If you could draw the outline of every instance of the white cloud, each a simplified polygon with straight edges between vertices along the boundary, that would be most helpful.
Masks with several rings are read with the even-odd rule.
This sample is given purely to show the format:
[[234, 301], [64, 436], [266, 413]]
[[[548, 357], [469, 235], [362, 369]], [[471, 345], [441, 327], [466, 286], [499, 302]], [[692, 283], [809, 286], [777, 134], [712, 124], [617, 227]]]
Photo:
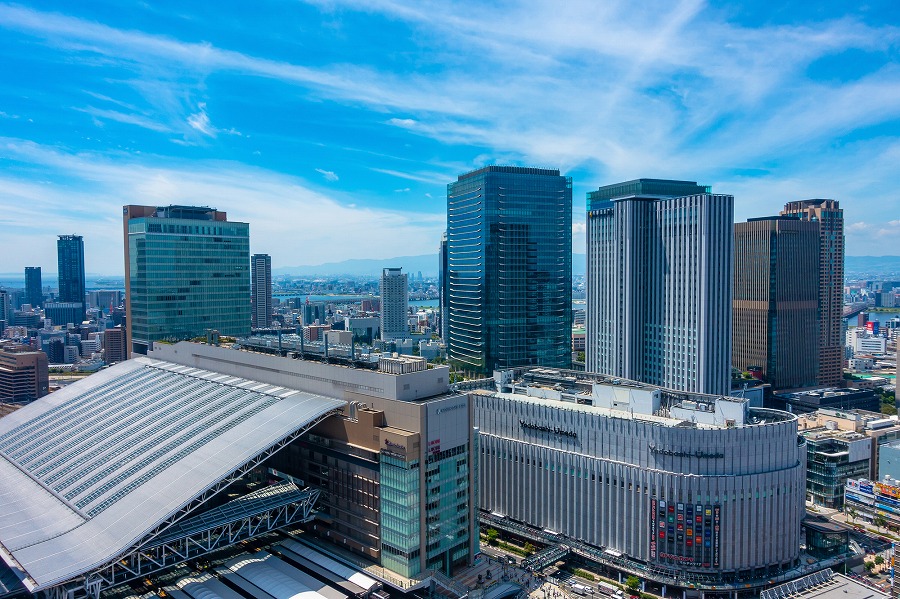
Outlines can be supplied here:
[[339, 177], [333, 171], [329, 171], [319, 168], [315, 168], [316, 172], [322, 174], [325, 179], [330, 182], [335, 182], [339, 180]]
[[212, 126], [208, 115], [206, 111], [206, 103], [200, 103], [198, 107], [199, 111], [188, 116], [187, 121], [190, 126], [204, 135], [211, 137], [215, 137], [218, 131]]
[[[56, 264], [55, 236], [61, 232], [76, 232], [85, 236], [87, 271], [113, 274], [124, 272], [120, 214], [122, 204], [178, 204], [209, 205], [227, 212], [229, 219], [251, 223], [251, 252], [271, 253], [274, 266], [323, 263], [362, 256], [389, 257], [429, 251], [444, 228], [444, 215], [368, 208], [355, 205], [352, 196], [330, 195], [301, 179], [231, 162], [201, 161], [175, 166], [120, 156], [112, 157], [72, 152], [17, 139], [0, 138], [0, 155], [24, 160], [53, 176], [58, 182], [22, 181], [8, 171], [0, 172], [0, 186], [4, 191], [4, 209], [0, 215], [0, 226], [5, 230], [4, 243], [22, 243], [30, 252], [5, 257], [4, 268], [16, 272], [33, 263]], [[373, 255], [372, 234], [379, 231], [392, 232], [377, 243], [378, 254]], [[302, 215], [304, 235], [297, 235], [297, 219], [283, 217], [287, 214]], [[38, 224], [34, 221], [35, 210], [43, 215]], [[333, 243], [337, 234], [342, 242]]]
[[373, 167], [369, 167], [369, 170], [380, 173], [385, 174], [404, 179], [433, 184], [445, 185], [453, 179], [449, 174], [445, 175], [440, 173], [430, 172], [411, 173], [388, 169]]
[[572, 226], [572, 230], [573, 234], [584, 234], [586, 231], [586, 223], [580, 222], [573, 222]]
[[187, 121], [190, 127], [204, 135], [215, 138], [220, 133], [229, 135], [242, 136], [242, 134], [234, 128], [224, 129], [220, 129], [212, 125], [206, 109], [206, 103], [198, 103], [198, 112], [188, 116]]
[[[28, 33], [54, 47], [120, 66], [136, 78], [121, 82], [143, 95], [154, 110], [142, 113], [115, 99], [116, 110], [93, 114], [97, 118], [166, 129], [186, 144], [210, 135], [239, 132], [216, 129], [195, 95], [210, 74], [272, 79], [307, 90], [313, 100], [327, 99], [365, 112], [393, 136], [416, 135], [484, 153], [470, 164], [440, 165], [441, 156], [424, 168], [371, 170], [404, 179], [443, 186], [465, 170], [484, 161], [558, 166], [563, 172], [577, 168], [603, 183], [641, 176], [690, 178], [713, 184], [718, 192], [735, 193], [737, 218], [776, 212], [786, 200], [817, 196], [841, 199], [849, 223], [870, 221], [869, 213], [900, 214], [900, 204], [893, 190], [900, 147], [890, 135], [851, 143], [841, 137], [900, 118], [900, 70], [886, 57], [883, 67], [844, 83], [814, 81], [808, 74], [809, 65], [852, 48], [890, 57], [900, 43], [900, 29], [892, 25], [870, 25], [852, 18], [824, 19], [809, 25], [742, 27], [722, 9], [705, 7], [699, 0], [651, 0], [637, 8], [625, 0], [510, 3], [420, 2], [328, 0], [329, 9], [381, 13], [412, 28], [424, 68], [411, 70], [361, 62], [380, 52], [359, 53], [361, 64], [295, 64], [199, 43], [115, 28], [89, 21], [13, 5], [0, 6], [0, 27]], [[863, 236], [848, 226], [848, 251], [861, 255], [888, 226], [878, 225]], [[733, 173], [764, 167], [769, 173], [743, 176]]]
[[404, 193], [409, 192], [412, 190], [408, 187], [404, 188], [398, 189], [394, 189], [394, 192], [397, 193]]
[[102, 126], [103, 121], [110, 120], [139, 127], [158, 132], [172, 132], [169, 127], [152, 119], [142, 115], [125, 113], [113, 110], [101, 109], [90, 107], [85, 108], [75, 108], [76, 111], [83, 112], [90, 115]]
[[387, 121], [388, 124], [399, 127], [409, 129], [415, 128], [418, 124], [418, 122], [412, 119], [406, 119], [392, 118]]

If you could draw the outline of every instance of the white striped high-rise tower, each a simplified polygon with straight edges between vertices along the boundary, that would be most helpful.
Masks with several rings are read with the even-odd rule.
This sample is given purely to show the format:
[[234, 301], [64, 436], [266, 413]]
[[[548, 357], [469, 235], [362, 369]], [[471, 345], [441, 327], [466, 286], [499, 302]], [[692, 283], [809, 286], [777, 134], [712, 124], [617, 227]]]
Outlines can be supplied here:
[[731, 357], [733, 240], [733, 196], [712, 194], [709, 187], [686, 181], [641, 179], [605, 186], [588, 194], [587, 227], [587, 276], [586, 365], [587, 370], [689, 392], [728, 395], [730, 389]]

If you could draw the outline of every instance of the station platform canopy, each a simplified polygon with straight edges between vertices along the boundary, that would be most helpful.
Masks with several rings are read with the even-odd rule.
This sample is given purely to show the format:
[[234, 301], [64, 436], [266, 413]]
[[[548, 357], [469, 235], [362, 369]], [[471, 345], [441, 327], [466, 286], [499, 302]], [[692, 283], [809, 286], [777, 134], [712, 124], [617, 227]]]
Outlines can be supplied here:
[[32, 593], [88, 580], [94, 573], [126, 563], [125, 558], [173, 534], [179, 522], [203, 510], [206, 501], [252, 467], [325, 418], [341, 411], [345, 401], [181, 365], [141, 357], [118, 364], [66, 387], [0, 419], [0, 543], [0, 556]]

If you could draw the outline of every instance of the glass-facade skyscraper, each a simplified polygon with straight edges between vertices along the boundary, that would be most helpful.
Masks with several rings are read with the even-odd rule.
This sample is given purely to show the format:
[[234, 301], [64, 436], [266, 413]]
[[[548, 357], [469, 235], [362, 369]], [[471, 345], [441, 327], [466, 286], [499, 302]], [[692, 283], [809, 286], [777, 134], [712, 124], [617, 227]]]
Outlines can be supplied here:
[[448, 354], [455, 366], [474, 375], [489, 376], [494, 369], [527, 366], [569, 367], [571, 362], [572, 189], [571, 178], [560, 175], [558, 170], [518, 167], [488, 166], [460, 176], [448, 186], [447, 259], [448, 317]]
[[85, 270], [83, 237], [76, 235], [60, 235], [57, 242], [58, 256], [58, 278], [59, 296], [57, 302], [75, 302], [81, 304], [81, 319], [83, 320], [85, 312]]
[[844, 263], [844, 230], [843, 213], [838, 201], [829, 199], [811, 199], [788, 202], [780, 215], [796, 216], [802, 220], [817, 223], [819, 232], [818, 312], [819, 348], [817, 385], [824, 387], [839, 386], [843, 383], [843, 363], [844, 341], [842, 329]]
[[172, 206], [164, 207], [124, 206], [124, 215], [127, 336], [131, 354], [146, 354], [154, 341], [187, 339], [205, 335], [206, 329], [215, 329], [223, 336], [247, 336], [251, 332], [249, 224], [227, 221], [226, 213], [207, 207]]
[[735, 264], [734, 268], [732, 365], [742, 370], [759, 369], [764, 379], [776, 390], [817, 386], [819, 340], [817, 323], [819, 255], [819, 227], [817, 222], [803, 220], [795, 216], [773, 216], [753, 219], [734, 225]]
[[29, 304], [35, 309], [42, 306], [43, 302], [42, 277], [41, 267], [25, 267], [25, 303]]

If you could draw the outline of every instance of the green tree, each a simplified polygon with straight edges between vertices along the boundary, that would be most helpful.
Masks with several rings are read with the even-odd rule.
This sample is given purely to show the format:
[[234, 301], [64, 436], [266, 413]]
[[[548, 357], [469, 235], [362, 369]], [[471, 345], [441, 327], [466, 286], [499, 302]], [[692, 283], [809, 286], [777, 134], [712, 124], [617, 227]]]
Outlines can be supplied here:
[[530, 556], [534, 553], [536, 549], [534, 545], [530, 542], [526, 542], [523, 548], [526, 555], [526, 556]]
[[884, 563], [885, 561], [884, 557], [881, 555], [877, 555], [874, 560], [875, 565], [880, 565]]
[[880, 515], [876, 515], [873, 519], [873, 524], [874, 522], [875, 526], [881, 529], [887, 524], [887, 520], [884, 516], [879, 514]]
[[847, 509], [847, 516], [848, 520], [855, 520], [858, 516], [858, 512], [852, 507], [851, 507]]
[[486, 535], [488, 544], [493, 546], [497, 545], [499, 536], [499, 532], [493, 528], [491, 528], [486, 531]]
[[882, 403], [881, 408], [881, 413], [885, 415], [897, 415], [898, 411], [897, 407], [892, 404], [886, 403]]
[[872, 561], [866, 561], [865, 563], [864, 561], [864, 566], [869, 573], [871, 574], [875, 567], [875, 563]]
[[632, 575], [627, 578], [625, 582], [626, 586], [629, 590], [633, 592], [637, 590], [640, 585], [640, 579], [636, 576]]

